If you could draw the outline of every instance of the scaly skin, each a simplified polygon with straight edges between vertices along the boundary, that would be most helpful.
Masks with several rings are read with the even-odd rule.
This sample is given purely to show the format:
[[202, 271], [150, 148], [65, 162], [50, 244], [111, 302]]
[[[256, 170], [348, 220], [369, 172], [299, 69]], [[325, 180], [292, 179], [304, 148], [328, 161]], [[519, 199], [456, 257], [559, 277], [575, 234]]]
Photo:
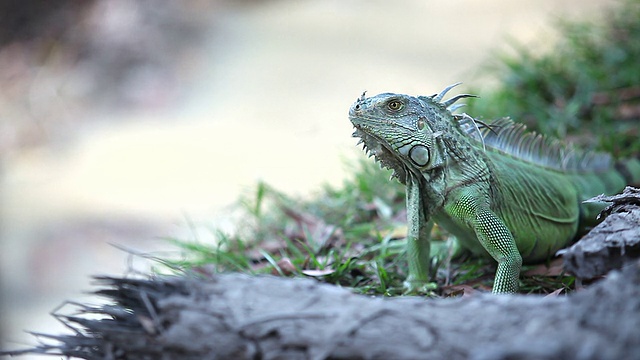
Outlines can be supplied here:
[[493, 293], [512, 293], [517, 291], [521, 262], [538, 262], [547, 259], [572, 242], [580, 230], [592, 222], [602, 205], [581, 202], [602, 193], [614, 193], [622, 190], [626, 184], [640, 180], [640, 162], [634, 159], [614, 164], [604, 154], [575, 152], [570, 148], [531, 133], [524, 132], [524, 128], [503, 119], [487, 126], [465, 115], [453, 115], [450, 110], [454, 102], [470, 95], [460, 95], [444, 102], [440, 101], [450, 87], [438, 95], [417, 97], [387, 93], [367, 98], [363, 96], [352, 105], [349, 113], [350, 119], [356, 129], [355, 133], [381, 164], [394, 170], [394, 176], [407, 186], [408, 253], [409, 275], [405, 283], [409, 290], [417, 289], [429, 281], [430, 245], [429, 234], [434, 221], [454, 235], [461, 246], [475, 253], [489, 255], [498, 263], [493, 289]]

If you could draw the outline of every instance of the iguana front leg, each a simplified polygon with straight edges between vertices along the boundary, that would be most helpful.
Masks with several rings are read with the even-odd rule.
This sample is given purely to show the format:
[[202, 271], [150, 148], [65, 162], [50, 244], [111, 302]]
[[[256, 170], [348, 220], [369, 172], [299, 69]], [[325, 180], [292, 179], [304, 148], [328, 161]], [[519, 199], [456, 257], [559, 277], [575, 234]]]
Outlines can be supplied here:
[[456, 200], [445, 206], [445, 212], [460, 223], [468, 225], [474, 232], [479, 242], [498, 263], [493, 289], [493, 293], [515, 293], [518, 289], [518, 283], [522, 262], [522, 258], [517, 248], [516, 243], [510, 231], [504, 223], [490, 208], [487, 197], [468, 188], [457, 192], [452, 198]]
[[407, 253], [409, 272], [408, 276], [404, 283], [404, 287], [411, 292], [418, 290], [429, 282], [430, 250], [430, 235], [433, 225], [433, 221], [428, 220], [425, 215], [425, 210], [420, 191], [419, 182], [412, 175], [408, 175], [406, 181], [406, 195], [407, 225], [408, 229], [407, 236]]

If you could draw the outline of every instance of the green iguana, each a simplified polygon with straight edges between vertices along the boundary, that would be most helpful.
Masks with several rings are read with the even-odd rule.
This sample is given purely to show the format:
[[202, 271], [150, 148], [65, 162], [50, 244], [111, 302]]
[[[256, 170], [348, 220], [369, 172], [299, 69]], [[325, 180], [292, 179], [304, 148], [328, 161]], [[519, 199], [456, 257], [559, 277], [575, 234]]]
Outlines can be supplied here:
[[356, 130], [353, 135], [383, 166], [394, 170], [393, 176], [406, 186], [406, 198], [408, 229], [407, 237], [409, 273], [405, 286], [413, 290], [429, 281], [430, 247], [430, 232], [434, 221], [455, 236], [460, 246], [477, 254], [488, 254], [498, 262], [493, 289], [494, 293], [516, 293], [522, 262], [544, 261], [572, 242], [580, 230], [595, 223], [595, 218], [603, 204], [582, 203], [587, 199], [600, 194], [611, 194], [622, 190], [626, 184], [640, 181], [640, 162], [636, 159], [613, 162], [608, 154], [578, 151], [560, 142], [526, 130], [524, 125], [503, 118], [487, 125], [465, 114], [451, 114], [461, 105], [454, 102], [472, 96], [464, 93], [442, 102], [444, 96], [456, 83], [436, 95], [415, 97], [399, 94], [385, 93], [366, 98], [364, 93], [351, 107], [348, 115]]

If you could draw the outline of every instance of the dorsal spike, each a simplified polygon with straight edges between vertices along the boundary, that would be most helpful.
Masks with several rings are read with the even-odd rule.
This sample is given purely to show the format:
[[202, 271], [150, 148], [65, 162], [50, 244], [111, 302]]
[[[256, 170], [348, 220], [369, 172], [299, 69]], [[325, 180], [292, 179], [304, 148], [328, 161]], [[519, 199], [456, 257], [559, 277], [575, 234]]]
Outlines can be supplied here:
[[458, 121], [462, 125], [467, 125], [466, 132], [471, 135], [475, 132], [481, 143], [484, 151], [486, 151], [486, 147], [483, 135], [476, 121], [477, 120], [465, 113], [463, 113]]
[[436, 96], [435, 94], [431, 97], [437, 102], [441, 102], [442, 99], [446, 94], [449, 91], [453, 88], [463, 83], [459, 82], [448, 86], [444, 89], [438, 94]]
[[466, 104], [455, 104], [448, 107], [447, 108], [449, 111], [453, 113], [454, 112], [458, 109], [462, 107], [466, 106]]
[[443, 103], [447, 108], [449, 107], [459, 100], [464, 98], [468, 98], [477, 97], [476, 95], [466, 94], [461, 94], [454, 96], [454, 97], [447, 100]]
[[582, 171], [599, 171], [611, 169], [612, 164], [610, 154], [578, 150], [556, 139], [549, 138], [535, 132], [528, 131], [525, 125], [516, 123], [507, 118], [503, 118], [476, 129], [466, 129], [467, 134], [481, 132], [482, 145], [496, 149], [519, 159], [557, 170]]

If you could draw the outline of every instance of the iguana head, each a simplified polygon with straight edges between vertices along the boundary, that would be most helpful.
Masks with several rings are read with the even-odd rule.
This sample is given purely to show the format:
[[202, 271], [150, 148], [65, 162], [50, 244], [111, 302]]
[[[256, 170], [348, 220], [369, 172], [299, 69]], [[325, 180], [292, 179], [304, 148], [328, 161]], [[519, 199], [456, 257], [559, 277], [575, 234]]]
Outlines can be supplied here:
[[386, 93], [367, 98], [364, 93], [351, 107], [349, 113], [350, 119], [355, 128], [354, 137], [360, 137], [366, 150], [372, 155], [384, 166], [394, 170], [394, 174], [402, 183], [406, 183], [406, 178], [408, 170], [418, 175], [423, 172], [443, 166], [445, 159], [443, 145], [439, 138], [444, 134], [448, 133], [457, 121], [447, 108], [457, 100], [470, 95], [460, 95], [448, 101], [441, 103], [440, 99], [451, 87], [439, 94], [428, 97], [414, 97], [400, 94]]

